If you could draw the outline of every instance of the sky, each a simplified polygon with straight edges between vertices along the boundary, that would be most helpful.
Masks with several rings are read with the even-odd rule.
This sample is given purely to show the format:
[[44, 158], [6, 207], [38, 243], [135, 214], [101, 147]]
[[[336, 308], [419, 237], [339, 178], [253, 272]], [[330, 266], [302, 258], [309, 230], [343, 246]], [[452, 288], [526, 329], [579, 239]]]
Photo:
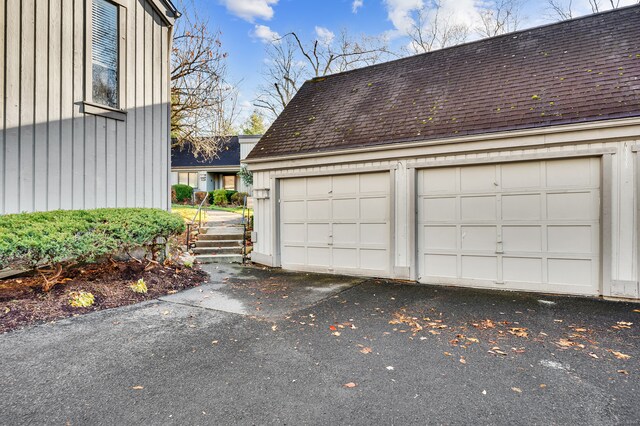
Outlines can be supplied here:
[[[239, 90], [238, 102], [239, 112], [236, 124], [241, 124], [255, 108], [252, 104], [257, 95], [262, 79], [261, 72], [265, 66], [266, 59], [265, 48], [273, 38], [294, 31], [303, 39], [312, 40], [317, 39], [330, 41], [333, 35], [345, 28], [353, 35], [364, 34], [374, 36], [384, 35], [390, 39], [392, 47], [398, 49], [409, 43], [405, 33], [412, 25], [416, 10], [424, 4], [428, 5], [431, 0], [189, 0], [182, 7], [195, 7], [199, 15], [208, 20], [211, 30], [220, 30], [223, 48], [228, 54], [229, 77], [232, 83], [236, 83]], [[454, 20], [475, 25], [479, 9], [490, 0], [441, 0], [443, 8]], [[556, 21], [544, 0], [522, 0], [522, 19], [521, 29], [547, 24]], [[588, 0], [573, 0], [574, 17], [591, 13]], [[636, 0], [621, 0], [620, 5], [631, 4]]]

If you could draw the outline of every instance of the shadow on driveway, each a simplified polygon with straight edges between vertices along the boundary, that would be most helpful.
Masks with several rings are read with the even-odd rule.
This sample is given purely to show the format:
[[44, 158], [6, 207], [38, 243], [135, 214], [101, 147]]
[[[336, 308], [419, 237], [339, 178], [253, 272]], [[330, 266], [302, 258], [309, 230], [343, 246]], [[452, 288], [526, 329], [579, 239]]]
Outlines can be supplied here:
[[101, 312], [0, 336], [1, 365], [0, 410], [5, 424], [49, 423], [96, 424], [575, 424], [636, 424], [640, 414], [638, 401], [639, 363], [638, 305], [597, 300], [401, 284], [383, 281], [289, 273], [255, 268], [226, 268], [212, 269], [212, 284], [163, 300]]

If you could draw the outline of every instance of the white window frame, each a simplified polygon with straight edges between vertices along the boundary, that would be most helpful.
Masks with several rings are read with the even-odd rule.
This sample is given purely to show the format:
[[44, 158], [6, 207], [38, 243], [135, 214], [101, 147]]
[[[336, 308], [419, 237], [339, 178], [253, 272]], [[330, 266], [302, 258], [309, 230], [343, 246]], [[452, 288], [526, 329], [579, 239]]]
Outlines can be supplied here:
[[92, 26], [92, 5], [94, 0], [85, 0], [85, 78], [84, 93], [83, 112], [90, 114], [102, 116], [122, 121], [126, 119], [125, 91], [126, 59], [126, 25], [127, 13], [126, 0], [105, 0], [118, 7], [118, 84], [118, 108], [114, 108], [93, 102], [92, 44], [93, 31]]

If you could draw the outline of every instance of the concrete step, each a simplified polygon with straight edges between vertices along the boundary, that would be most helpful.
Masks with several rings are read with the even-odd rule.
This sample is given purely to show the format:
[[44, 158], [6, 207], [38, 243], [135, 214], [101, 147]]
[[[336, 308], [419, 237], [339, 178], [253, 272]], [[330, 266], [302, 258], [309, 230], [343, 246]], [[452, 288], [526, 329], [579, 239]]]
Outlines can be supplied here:
[[243, 226], [214, 226], [210, 227], [206, 226], [200, 227], [200, 233], [205, 234], [224, 234], [243, 233]]
[[193, 253], [197, 255], [204, 254], [242, 254], [242, 246], [230, 247], [204, 247], [196, 246], [193, 250], [192, 248]]
[[211, 233], [201, 234], [198, 237], [198, 241], [217, 241], [222, 240], [226, 241], [233, 240], [238, 240], [242, 241], [243, 237], [243, 233], [241, 232], [239, 233], [233, 233], [215, 234]]
[[196, 242], [196, 246], [199, 247], [240, 247], [244, 244], [240, 238], [235, 240], [199, 240]]
[[216, 255], [196, 255], [196, 261], [200, 263], [242, 263], [242, 255], [238, 254], [227, 254], [223, 255], [220, 254]]

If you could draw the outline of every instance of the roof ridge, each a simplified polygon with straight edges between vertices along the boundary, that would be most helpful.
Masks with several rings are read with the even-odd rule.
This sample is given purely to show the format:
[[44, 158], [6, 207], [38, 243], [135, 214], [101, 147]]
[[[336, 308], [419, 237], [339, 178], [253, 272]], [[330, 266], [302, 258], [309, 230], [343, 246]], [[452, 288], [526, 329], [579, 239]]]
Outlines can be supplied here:
[[581, 16], [566, 20], [559, 21], [527, 28], [490, 37], [483, 38], [426, 52], [399, 58], [375, 64], [327, 75], [314, 77], [305, 82], [318, 82], [326, 79], [369, 69], [412, 59], [417, 57], [431, 55], [436, 53], [450, 50], [494, 40], [502, 38], [512, 37], [515, 35], [535, 30], [556, 26], [564, 25], [578, 21], [590, 19], [601, 16], [628, 10], [629, 9], [640, 8], [640, 3]]

